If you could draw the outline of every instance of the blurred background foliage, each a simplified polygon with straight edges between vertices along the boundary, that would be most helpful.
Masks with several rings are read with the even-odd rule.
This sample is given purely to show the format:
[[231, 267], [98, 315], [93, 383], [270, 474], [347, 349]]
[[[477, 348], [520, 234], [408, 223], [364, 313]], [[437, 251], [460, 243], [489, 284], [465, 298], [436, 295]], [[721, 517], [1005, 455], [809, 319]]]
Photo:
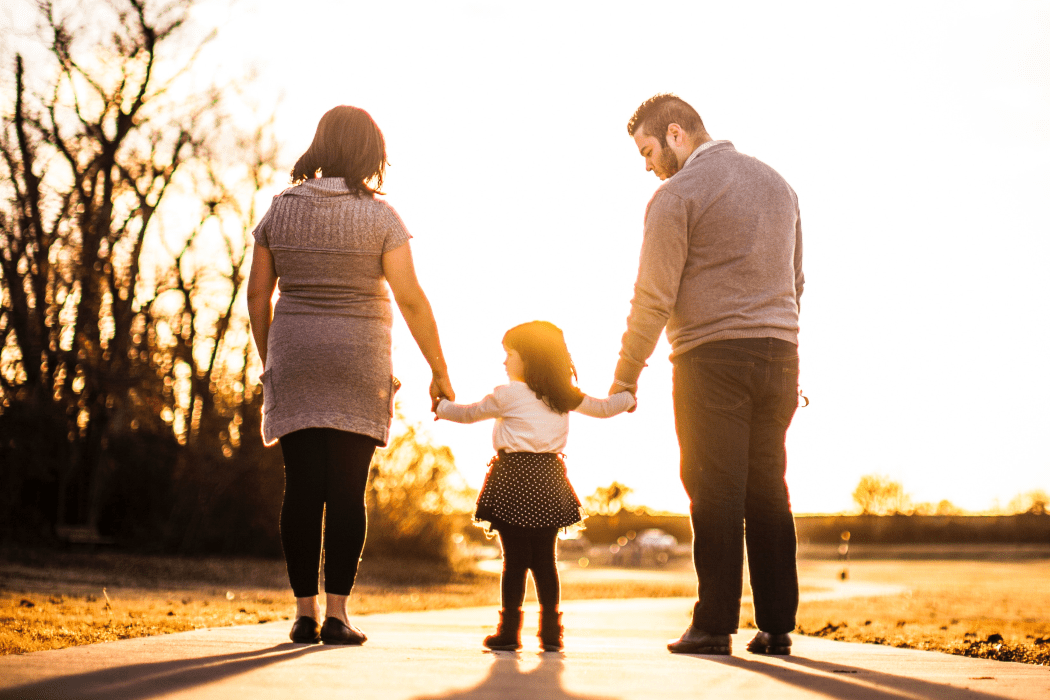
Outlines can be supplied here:
[[448, 447], [434, 444], [419, 425], [408, 423], [398, 411], [395, 436], [385, 449], [378, 451], [372, 465], [368, 507], [369, 520], [366, 553], [448, 562], [453, 560], [455, 535], [462, 535], [468, 521], [459, 515], [472, 511], [477, 492], [468, 486], [456, 469], [453, 455]]

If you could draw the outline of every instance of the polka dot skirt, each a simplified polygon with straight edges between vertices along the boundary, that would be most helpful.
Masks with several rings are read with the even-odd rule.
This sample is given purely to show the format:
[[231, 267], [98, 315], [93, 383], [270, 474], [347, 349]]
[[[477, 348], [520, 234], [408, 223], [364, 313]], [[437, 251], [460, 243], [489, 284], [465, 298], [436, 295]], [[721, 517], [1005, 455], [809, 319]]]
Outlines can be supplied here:
[[533, 528], [550, 527], [564, 528], [581, 521], [580, 502], [567, 478], [565, 464], [556, 453], [533, 453], [525, 452], [509, 453], [501, 451], [493, 460], [477, 502], [474, 520]]

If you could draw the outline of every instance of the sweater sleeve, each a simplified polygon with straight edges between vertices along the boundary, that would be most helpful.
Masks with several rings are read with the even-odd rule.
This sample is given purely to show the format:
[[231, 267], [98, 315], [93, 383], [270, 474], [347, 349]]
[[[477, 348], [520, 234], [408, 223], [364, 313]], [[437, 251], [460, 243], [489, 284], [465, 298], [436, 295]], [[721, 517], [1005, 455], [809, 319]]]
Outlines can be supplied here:
[[687, 205], [679, 196], [659, 190], [648, 207], [638, 275], [615, 375], [616, 383], [629, 387], [635, 387], [642, 369], [653, 351], [676, 303], [678, 293], [689, 252]]
[[270, 248], [268, 230], [272, 217], [273, 209], [280, 195], [276, 195], [273, 199], [271, 205], [253, 231], [255, 243], [265, 248]]
[[580, 405], [574, 410], [584, 415], [599, 418], [608, 418], [624, 412], [636, 405], [636, 398], [629, 392], [619, 392], [605, 399], [598, 399], [585, 395]]
[[800, 301], [803, 291], [805, 281], [803, 272], [802, 263], [803, 249], [801, 219], [796, 208], [796, 230], [795, 239], [794, 260], [796, 303], [800, 311]]
[[501, 414], [500, 403], [495, 393], [488, 395], [479, 402], [471, 404], [458, 404], [443, 398], [438, 404], [435, 411], [438, 418], [466, 424], [473, 423], [492, 418], [498, 418]]
[[382, 252], [386, 253], [399, 247], [408, 242], [412, 237], [400, 217], [391, 205], [384, 201], [380, 200], [383, 206], [380, 210], [380, 216], [382, 220], [377, 222], [377, 228], [383, 232], [383, 245]]

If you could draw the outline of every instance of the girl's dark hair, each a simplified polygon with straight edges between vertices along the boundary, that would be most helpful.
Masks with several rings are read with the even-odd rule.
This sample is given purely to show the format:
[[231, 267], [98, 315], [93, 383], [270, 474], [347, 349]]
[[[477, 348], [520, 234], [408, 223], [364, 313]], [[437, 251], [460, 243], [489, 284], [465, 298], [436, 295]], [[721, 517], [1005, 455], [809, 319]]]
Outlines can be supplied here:
[[577, 379], [576, 372], [565, 342], [563, 332], [554, 324], [544, 321], [532, 321], [511, 328], [504, 336], [503, 343], [506, 348], [517, 351], [521, 357], [524, 367], [524, 381], [537, 396], [558, 413], [567, 413], [580, 405], [584, 396], [575, 383]]
[[371, 197], [375, 194], [380, 194], [387, 163], [384, 138], [381, 131], [366, 111], [356, 107], [342, 105], [334, 108], [325, 113], [319, 121], [313, 140], [306, 152], [298, 159], [291, 171], [292, 183], [299, 184], [317, 176], [318, 172], [324, 177], [342, 177], [350, 191]]

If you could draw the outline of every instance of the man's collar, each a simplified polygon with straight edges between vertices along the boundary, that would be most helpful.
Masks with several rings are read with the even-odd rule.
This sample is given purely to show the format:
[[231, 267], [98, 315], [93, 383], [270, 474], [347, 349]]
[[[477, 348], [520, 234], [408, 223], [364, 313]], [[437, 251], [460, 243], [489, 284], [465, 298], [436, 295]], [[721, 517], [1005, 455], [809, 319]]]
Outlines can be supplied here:
[[696, 158], [702, 152], [716, 145], [728, 143], [730, 142], [726, 140], [712, 140], [706, 142], [694, 150], [689, 156], [683, 164], [681, 170], [688, 166], [690, 162]]

